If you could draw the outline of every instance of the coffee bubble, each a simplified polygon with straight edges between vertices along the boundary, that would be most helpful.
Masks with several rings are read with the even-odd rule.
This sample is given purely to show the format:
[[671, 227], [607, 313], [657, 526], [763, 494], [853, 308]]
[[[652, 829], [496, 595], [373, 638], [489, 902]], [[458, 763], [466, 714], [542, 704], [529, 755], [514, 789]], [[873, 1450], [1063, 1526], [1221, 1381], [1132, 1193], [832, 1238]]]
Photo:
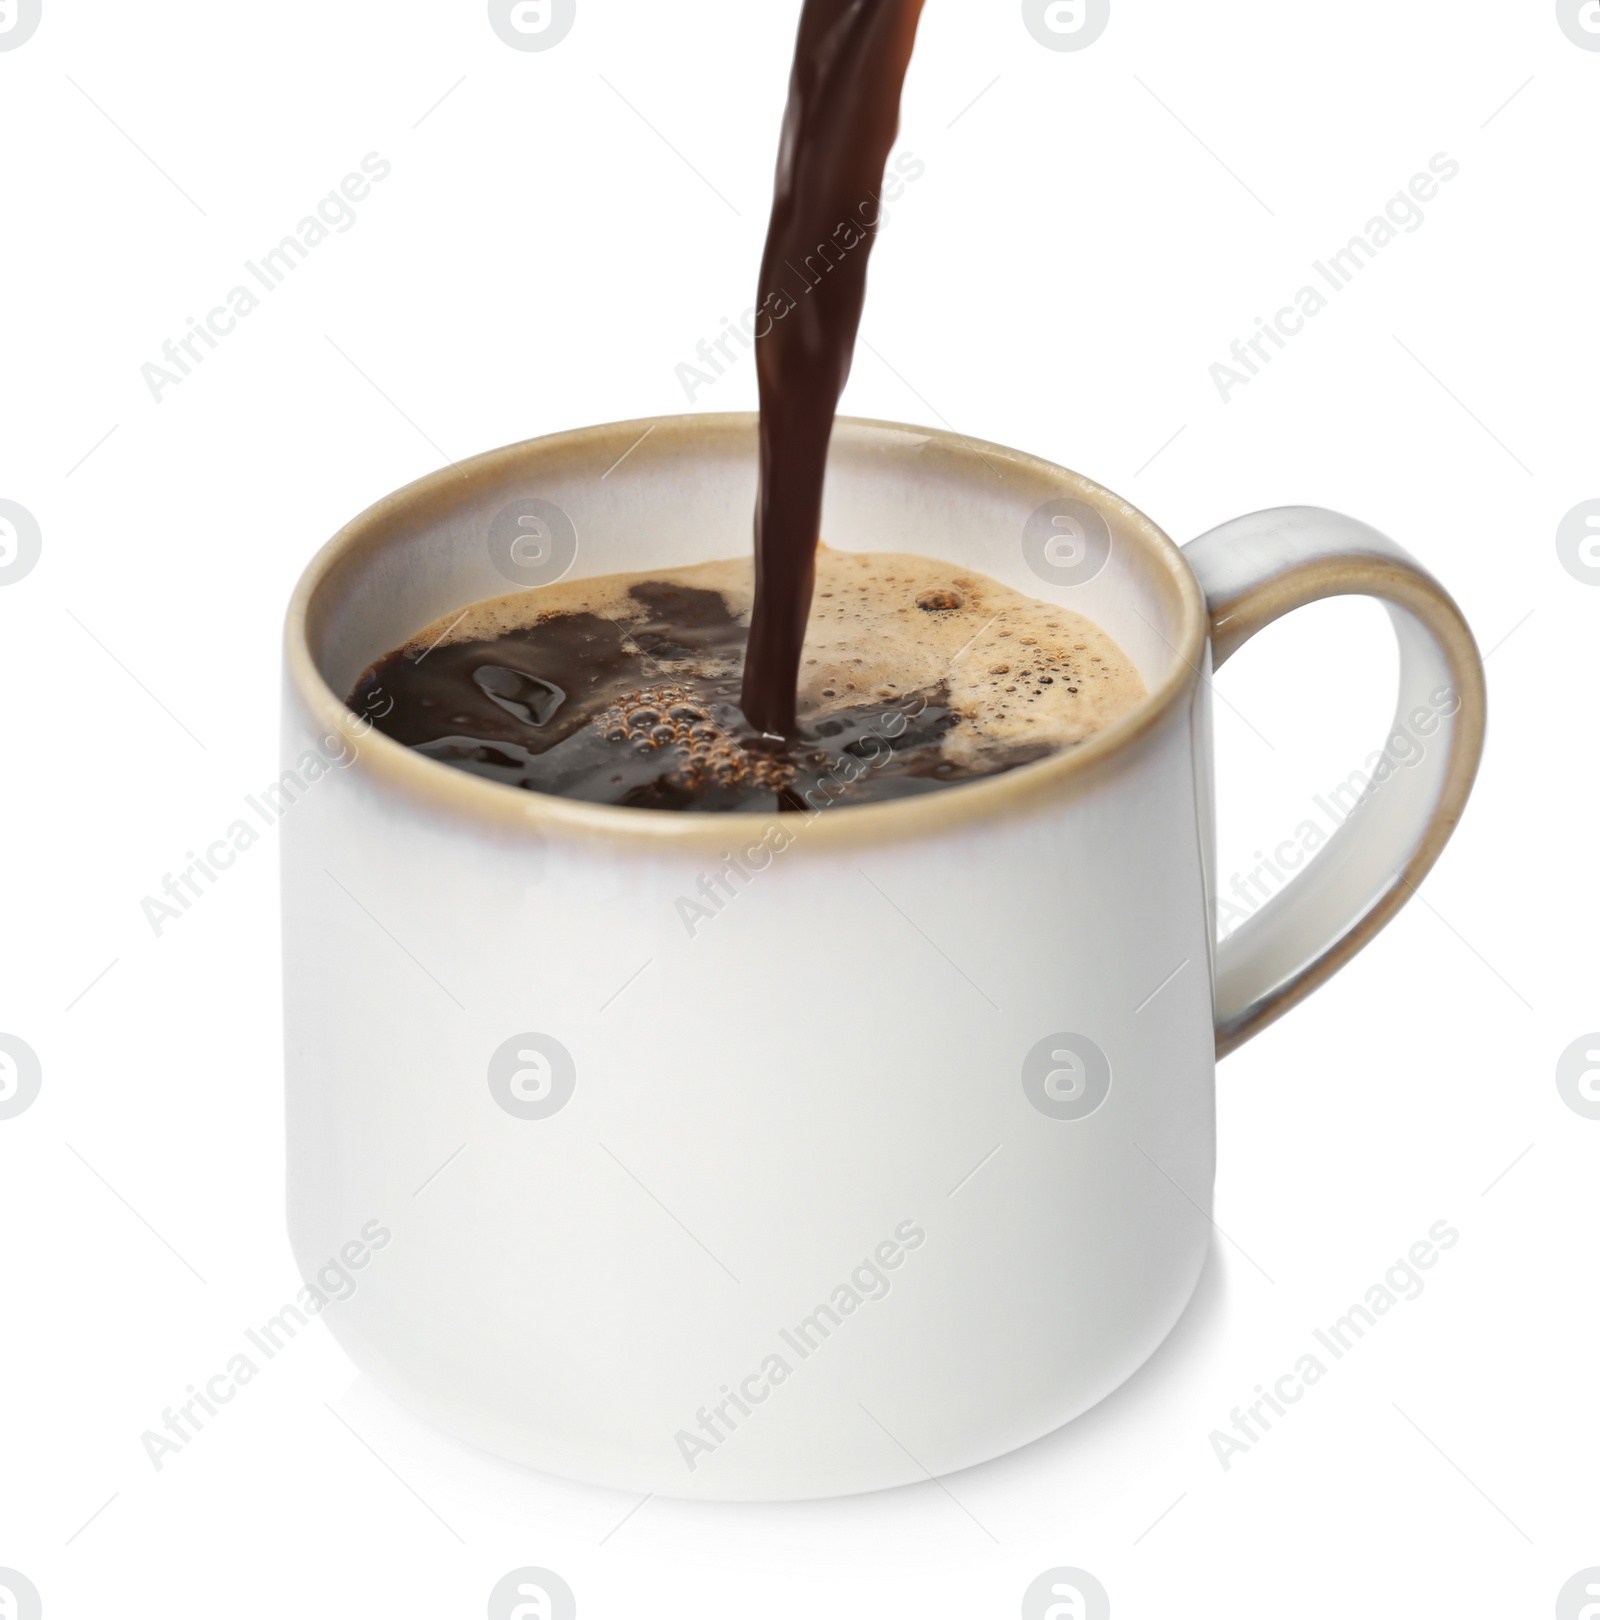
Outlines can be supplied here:
[[497, 665], [483, 664], [473, 672], [473, 681], [498, 706], [526, 725], [540, 727], [550, 723], [568, 696], [561, 687], [551, 682]]

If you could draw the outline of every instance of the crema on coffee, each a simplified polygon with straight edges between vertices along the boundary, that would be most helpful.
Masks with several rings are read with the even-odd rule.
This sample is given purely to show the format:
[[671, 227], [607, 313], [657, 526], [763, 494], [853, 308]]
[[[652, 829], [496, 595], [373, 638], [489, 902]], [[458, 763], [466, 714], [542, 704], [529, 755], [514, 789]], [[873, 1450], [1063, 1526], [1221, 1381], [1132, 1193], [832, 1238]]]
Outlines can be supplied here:
[[778, 740], [756, 730], [741, 711], [740, 689], [753, 593], [749, 559], [568, 582], [491, 599], [428, 626], [365, 672], [348, 701], [386, 734], [435, 760], [508, 785], [598, 803], [677, 811], [812, 810], [905, 797], [996, 774], [1078, 744], [1135, 707], [1146, 691], [1132, 661], [1098, 625], [1083, 616], [1022, 594], [982, 574], [906, 554], [819, 549], [814, 596], [800, 659], [795, 734]]

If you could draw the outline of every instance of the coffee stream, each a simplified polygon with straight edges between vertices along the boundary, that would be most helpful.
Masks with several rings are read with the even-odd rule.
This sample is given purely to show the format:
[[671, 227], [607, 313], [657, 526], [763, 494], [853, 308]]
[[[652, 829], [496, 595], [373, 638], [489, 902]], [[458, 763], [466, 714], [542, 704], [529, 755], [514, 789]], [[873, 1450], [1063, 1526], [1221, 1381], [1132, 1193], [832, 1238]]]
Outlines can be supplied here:
[[[348, 702], [385, 733], [431, 758], [508, 785], [585, 801], [664, 810], [814, 810], [914, 795], [1011, 769], [1076, 742], [1143, 692], [1116, 646], [1089, 622], [923, 558], [827, 554], [818, 587], [818, 547], [825, 465], [838, 401], [850, 371], [881, 207], [878, 201], [923, 0], [804, 0], [778, 157], [774, 201], [758, 285], [759, 487], [755, 524], [755, 590], [747, 629], [733, 602], [747, 593], [649, 577], [591, 582], [540, 591], [538, 606], [497, 618], [498, 603], [457, 638], [431, 627], [366, 671]], [[802, 718], [798, 690], [814, 591], [819, 591], [818, 643], [804, 659], [811, 677]], [[878, 616], [866, 646], [862, 603]]]
[[755, 525], [756, 585], [742, 685], [742, 712], [759, 733], [788, 738], [797, 731], [796, 685], [812, 596], [826, 459], [837, 404], [849, 373], [863, 306], [868, 261], [877, 231], [885, 164], [898, 128], [900, 96], [924, 0], [804, 0], [780, 143], [773, 207], [759, 280], [756, 355], [760, 397], [759, 490]]

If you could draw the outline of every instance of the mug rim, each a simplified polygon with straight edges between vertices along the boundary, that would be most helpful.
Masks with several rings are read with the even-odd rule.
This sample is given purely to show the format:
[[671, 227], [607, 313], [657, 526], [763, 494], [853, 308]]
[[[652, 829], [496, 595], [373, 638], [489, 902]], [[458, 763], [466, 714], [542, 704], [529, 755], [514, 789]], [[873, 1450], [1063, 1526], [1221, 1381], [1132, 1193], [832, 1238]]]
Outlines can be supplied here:
[[346, 560], [383, 549], [386, 526], [407, 507], [426, 507], [446, 495], [460, 495], [462, 479], [474, 484], [495, 480], [533, 451], [608, 461], [617, 441], [630, 445], [646, 427], [664, 439], [717, 441], [754, 432], [759, 419], [755, 412], [680, 414], [587, 426], [516, 442], [446, 465], [380, 498], [337, 531], [315, 554], [298, 579], [287, 609], [284, 636], [285, 679], [319, 733], [342, 738], [355, 752], [349, 767], [370, 778], [377, 789], [503, 835], [575, 837], [643, 848], [700, 849], [761, 836], [773, 822], [806, 826], [812, 846], [858, 847], [953, 831], [1009, 815], [1035, 810], [1104, 779], [1191, 694], [1200, 679], [1210, 616], [1197, 578], [1179, 547], [1145, 513], [1103, 486], [1043, 458], [947, 430], [839, 415], [835, 425], [935, 440], [946, 452], [966, 451], [1060, 487], [1064, 494], [1110, 504], [1141, 547], [1141, 555], [1176, 587], [1182, 618], [1169, 673], [1136, 707], [1076, 746], [1002, 773], [901, 799], [832, 808], [807, 817], [797, 811], [683, 812], [594, 804], [494, 782], [429, 758], [383, 734], [349, 708], [322, 676], [310, 647], [309, 620], [317, 599]]

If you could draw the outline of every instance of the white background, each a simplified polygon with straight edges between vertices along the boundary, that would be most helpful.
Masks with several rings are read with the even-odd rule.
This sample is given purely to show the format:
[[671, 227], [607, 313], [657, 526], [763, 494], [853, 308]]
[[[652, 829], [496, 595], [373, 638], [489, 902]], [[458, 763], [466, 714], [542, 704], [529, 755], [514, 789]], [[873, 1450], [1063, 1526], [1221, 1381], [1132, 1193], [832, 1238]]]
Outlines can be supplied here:
[[[315, 1326], [157, 1473], [138, 1438], [297, 1290], [283, 1228], [275, 847], [264, 841], [158, 940], [139, 907], [274, 774], [280, 614], [304, 562], [354, 512], [445, 459], [565, 427], [688, 408], [673, 368], [752, 301], [797, 2], [581, 0], [571, 36], [546, 54], [502, 45], [478, 3], [148, 7], [46, 0], [39, 33], [0, 60], [0, 493], [38, 518], [43, 560], [1, 595], [0, 1024], [41, 1056], [41, 1097], [0, 1129], [0, 1562], [31, 1577], [49, 1615], [482, 1615], [490, 1586], [518, 1564], [553, 1567], [574, 1587], [580, 1616], [1011, 1616], [1041, 1570], [1070, 1563], [1098, 1576], [1117, 1615], [1547, 1614], [1572, 1573], [1600, 1561], [1594, 1218], [1600, 1127], [1561, 1103], [1556, 1057], [1596, 1027], [1593, 666], [1600, 594], [1562, 571], [1553, 540], [1563, 514], [1598, 495], [1595, 308], [1598, 54], [1567, 41], [1550, 5], [1117, 1], [1105, 36], [1080, 54], [1035, 44], [1014, 5], [930, 0], [907, 90], [901, 143], [926, 161], [879, 243], [848, 412], [954, 426], [1073, 466], [1130, 497], [1180, 542], [1235, 514], [1293, 500], [1351, 511], [1408, 545], [1455, 592], [1490, 659], [1490, 744], [1467, 818], [1423, 893], [1349, 969], [1220, 1069], [1219, 1239], [1197, 1302], [1158, 1356], [1101, 1408], [1021, 1453], [937, 1484], [818, 1506], [710, 1508], [579, 1487], [479, 1457], [396, 1413]], [[1353, 602], [1306, 611], [1253, 644], [1218, 680], [1223, 875], [1247, 870], [1378, 746], [1394, 669], [1382, 614]], [[373, 150], [394, 165], [357, 214], [157, 405], [139, 371]], [[1263, 375], [1223, 404], [1207, 373], [1440, 151], [1462, 172]], [[1461, 1239], [1402, 1305], [1227, 1471], [1208, 1440], [1441, 1218]], [[749, 363], [698, 396], [700, 410], [754, 406]]]

